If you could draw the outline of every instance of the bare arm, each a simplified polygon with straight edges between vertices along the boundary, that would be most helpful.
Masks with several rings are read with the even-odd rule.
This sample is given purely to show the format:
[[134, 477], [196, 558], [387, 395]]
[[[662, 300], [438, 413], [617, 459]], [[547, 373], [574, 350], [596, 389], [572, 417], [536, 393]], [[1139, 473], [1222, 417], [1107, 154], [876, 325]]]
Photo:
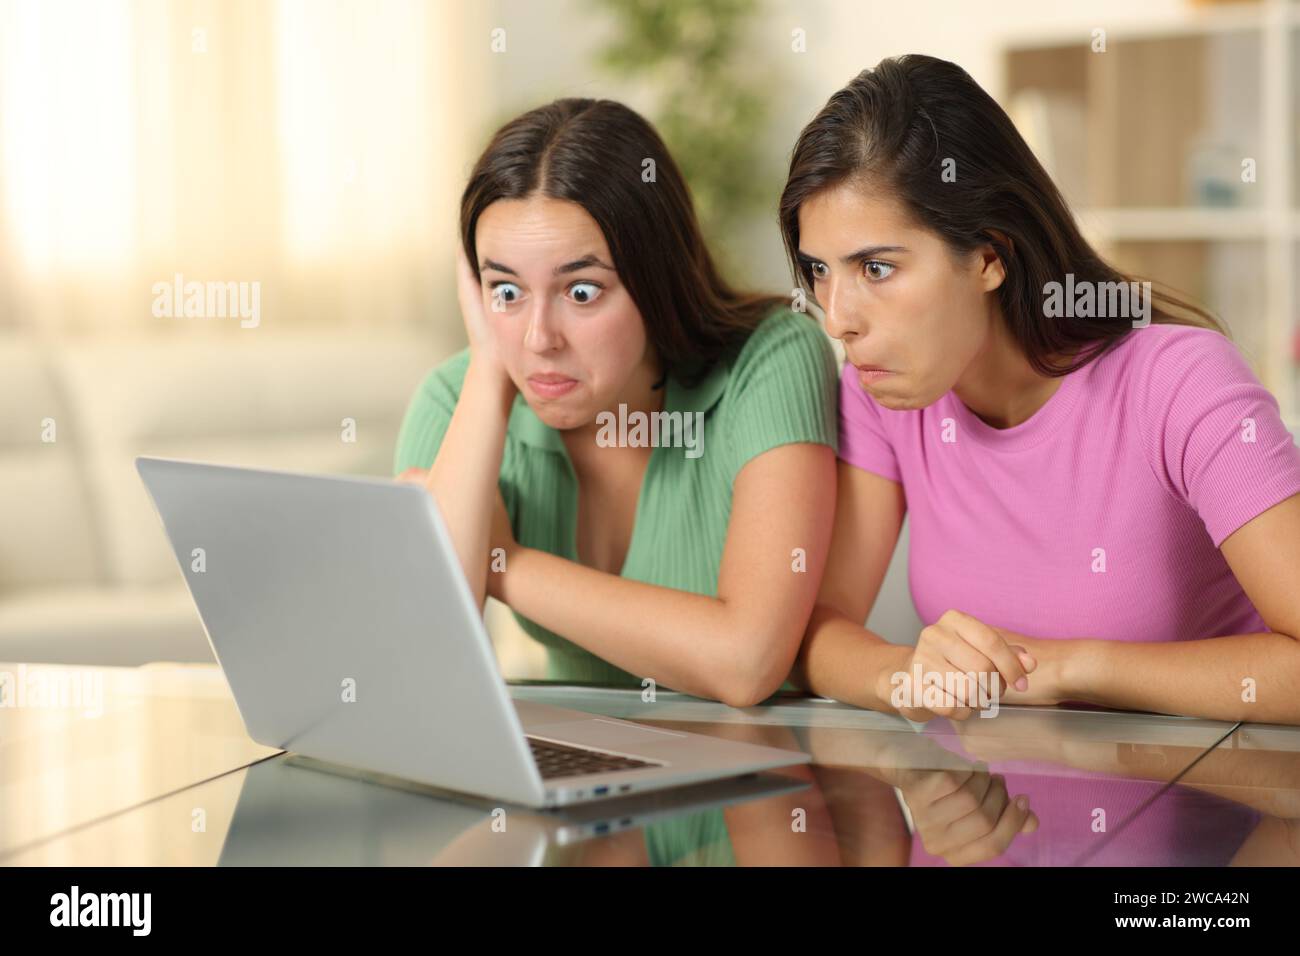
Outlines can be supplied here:
[[478, 607], [483, 608], [486, 595], [486, 580], [489, 557], [489, 534], [494, 509], [499, 499], [497, 483], [502, 461], [508, 416], [513, 394], [501, 384], [501, 377], [472, 358], [459, 400], [435, 460], [427, 475], [426, 486], [436, 500]]
[[481, 288], [462, 250], [458, 247], [457, 259], [459, 304], [470, 341], [471, 358], [458, 401], [435, 459], [427, 473], [415, 467], [400, 475], [398, 480], [421, 481], [435, 499], [478, 607], [484, 607], [492, 521], [500, 499], [498, 484], [509, 414], [516, 389], [500, 362], [485, 319]]
[[880, 589], [900, 532], [905, 511], [905, 498], [900, 484], [839, 461], [836, 515], [826, 570], [791, 679], [816, 694], [873, 710], [893, 710], [887, 699], [878, 696], [875, 675], [902, 669], [913, 648], [893, 645], [863, 627]]
[[[742, 468], [734, 483], [732, 508], [715, 597], [636, 582], [533, 549], [518, 548], [508, 558], [505, 573], [491, 575], [491, 594], [522, 614], [628, 672], [647, 677], [684, 692], [738, 706], [752, 706], [775, 692], [788, 674], [801, 640], [823, 570], [835, 504], [834, 453], [826, 446], [800, 443], [780, 446], [755, 457]], [[806, 571], [794, 570], [793, 549], [806, 553]]]
[[[1091, 702], [1103, 706], [1223, 720], [1300, 724], [1300, 561], [1300, 494], [1271, 507], [1225, 539], [1220, 549], [1240, 584], [1271, 631], [1190, 641], [1147, 643], [1083, 639], [1061, 641], [1031, 640], [1027, 645], [1038, 658], [1051, 657], [1047, 671], [1058, 670], [1060, 686], [1054, 696]], [[1005, 694], [1004, 703], [1034, 702], [1031, 695]]]

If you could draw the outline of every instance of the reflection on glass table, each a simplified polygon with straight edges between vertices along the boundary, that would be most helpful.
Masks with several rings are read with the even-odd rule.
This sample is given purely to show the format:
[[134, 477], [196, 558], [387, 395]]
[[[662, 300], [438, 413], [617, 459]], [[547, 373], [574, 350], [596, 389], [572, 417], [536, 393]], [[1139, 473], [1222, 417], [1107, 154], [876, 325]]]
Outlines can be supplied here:
[[783, 695], [761, 706], [743, 710], [663, 691], [650, 701], [634, 690], [528, 684], [511, 687], [514, 697], [811, 754], [812, 764], [731, 781], [555, 811], [531, 811], [281, 753], [45, 841], [3, 859], [8, 864], [389, 865], [1166, 865], [1295, 864], [1300, 802], [1300, 730], [1104, 711], [1003, 707], [996, 718], [916, 723], [819, 699]]

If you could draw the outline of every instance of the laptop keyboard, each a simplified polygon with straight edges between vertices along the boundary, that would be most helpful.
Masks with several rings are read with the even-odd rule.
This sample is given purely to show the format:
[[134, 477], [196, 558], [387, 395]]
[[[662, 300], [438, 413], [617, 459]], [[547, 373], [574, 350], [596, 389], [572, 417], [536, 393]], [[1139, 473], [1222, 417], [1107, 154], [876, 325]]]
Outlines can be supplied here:
[[535, 761], [543, 778], [547, 779], [596, 773], [661, 766], [661, 764], [624, 756], [563, 745], [550, 741], [527, 737]]

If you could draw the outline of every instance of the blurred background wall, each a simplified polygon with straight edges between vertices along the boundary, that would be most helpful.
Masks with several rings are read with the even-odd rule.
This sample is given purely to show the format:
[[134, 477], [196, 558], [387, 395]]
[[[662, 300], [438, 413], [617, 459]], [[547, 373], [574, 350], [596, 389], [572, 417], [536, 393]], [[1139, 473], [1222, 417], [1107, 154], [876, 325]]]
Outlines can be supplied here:
[[[1289, 0], [1213, 3], [1188, 0], [1004, 0], [994, 5], [945, 0], [887, 3], [870, 0], [428, 0], [0, 0], [0, 660], [100, 663], [211, 659], [199, 623], [131, 460], [142, 453], [296, 470], [390, 475], [396, 431], [412, 390], [432, 366], [465, 344], [451, 282], [457, 203], [469, 166], [496, 125], [556, 96], [619, 97], [654, 120], [687, 174], [716, 254], [736, 281], [784, 292], [792, 286], [773, 215], [791, 145], [805, 121], [855, 73], [887, 56], [918, 51], [957, 61], [1005, 105], [1064, 189], [1091, 238], [1121, 265], [1179, 288], [1217, 309], [1296, 427], [1296, 265], [1300, 255], [1296, 140], [1300, 13]], [[893, 641], [913, 641], [919, 626], [906, 591], [904, 541], [871, 624]], [[508, 676], [536, 675], [541, 657], [496, 607], [488, 616]]]

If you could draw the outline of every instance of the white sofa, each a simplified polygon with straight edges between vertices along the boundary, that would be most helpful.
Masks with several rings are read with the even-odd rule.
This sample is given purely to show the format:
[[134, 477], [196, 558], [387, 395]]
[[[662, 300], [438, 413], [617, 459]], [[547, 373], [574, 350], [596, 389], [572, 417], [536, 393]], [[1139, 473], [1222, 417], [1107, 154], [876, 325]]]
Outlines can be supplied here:
[[[241, 334], [170, 336], [102, 344], [91, 341], [53, 347], [31, 339], [11, 337], [0, 341], [0, 660], [129, 665], [152, 660], [211, 661], [203, 631], [157, 517], [134, 468], [134, 456], [145, 454], [294, 470], [389, 476], [397, 432], [409, 397], [423, 375], [456, 345], [413, 335], [371, 336], [273, 335], [249, 331]], [[343, 441], [343, 419], [356, 420], [355, 443]]]
[[[0, 338], [0, 661], [133, 665], [156, 660], [195, 662], [212, 660], [203, 630], [153, 508], [134, 468], [133, 458], [145, 454], [302, 471], [389, 476], [400, 422], [413, 390], [429, 369], [458, 346], [454, 340], [437, 342], [432, 335], [282, 335], [243, 333], [49, 345], [31, 338]], [[511, 677], [539, 676], [544, 663], [541, 650], [515, 627], [508, 613], [494, 606], [487, 616], [504, 670]], [[902, 576], [900, 553], [872, 622], [888, 634], [914, 639], [911, 605]], [[343, 419], [356, 420], [356, 443], [342, 441]]]

